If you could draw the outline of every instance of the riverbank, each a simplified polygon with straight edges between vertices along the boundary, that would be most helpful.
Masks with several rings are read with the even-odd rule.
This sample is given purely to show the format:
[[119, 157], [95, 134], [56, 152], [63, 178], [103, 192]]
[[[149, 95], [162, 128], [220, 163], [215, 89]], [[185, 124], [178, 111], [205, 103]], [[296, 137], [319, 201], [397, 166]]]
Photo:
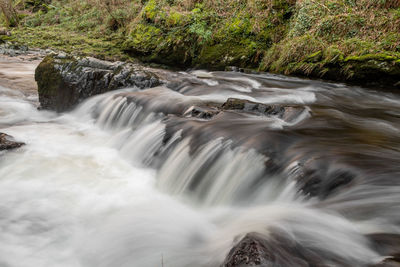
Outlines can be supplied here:
[[293, 75], [366, 84], [400, 85], [400, 3], [396, 1], [351, 1], [337, 0], [311, 1], [278, 0], [262, 1], [220, 1], [207, 0], [200, 3], [196, 1], [113, 1], [112, 5], [89, 0], [81, 1], [71, 0], [64, 2], [53, 0], [50, 5], [43, 6], [36, 11], [24, 9], [25, 14], [18, 28], [12, 29], [12, 35], [3, 38], [9, 41], [22, 45], [33, 47], [49, 48], [85, 56], [93, 56], [101, 59], [137, 61], [161, 64], [178, 69], [193, 68], [201, 68], [221, 70], [228, 66], [233, 66], [288, 75]]
[[20, 90], [26, 94], [30, 95], [33, 94], [37, 94], [37, 85], [34, 78], [35, 69], [39, 64], [41, 62], [42, 56], [35, 53], [27, 53], [22, 55], [16, 56], [11, 56], [3, 54], [0, 54], [0, 86], [7, 88]]

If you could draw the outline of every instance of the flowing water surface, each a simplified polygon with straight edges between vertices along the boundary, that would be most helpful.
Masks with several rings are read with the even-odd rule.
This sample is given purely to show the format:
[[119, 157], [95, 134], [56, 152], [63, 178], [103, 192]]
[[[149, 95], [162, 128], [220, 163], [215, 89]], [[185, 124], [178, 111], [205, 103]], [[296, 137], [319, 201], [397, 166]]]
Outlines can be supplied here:
[[[0, 153], [0, 267], [92, 267], [219, 266], [233, 246], [247, 233], [257, 232], [276, 246], [277, 253], [285, 248], [276, 236], [283, 236], [286, 243], [295, 243], [308, 254], [288, 255], [282, 266], [307, 266], [306, 261], [314, 261], [315, 266], [369, 266], [380, 261], [395, 249], [384, 243], [385, 238], [395, 238], [400, 232], [400, 97], [394, 94], [335, 84], [269, 75], [196, 71], [172, 74], [166, 86], [143, 90], [129, 88], [90, 98], [68, 113], [60, 114], [37, 110], [37, 96], [0, 86], [0, 130], [27, 144], [19, 149]], [[263, 110], [245, 110], [225, 110], [214, 108], [231, 97], [282, 107], [285, 111], [268, 113]], [[212, 109], [216, 113], [209, 116], [195, 116], [197, 107]]]

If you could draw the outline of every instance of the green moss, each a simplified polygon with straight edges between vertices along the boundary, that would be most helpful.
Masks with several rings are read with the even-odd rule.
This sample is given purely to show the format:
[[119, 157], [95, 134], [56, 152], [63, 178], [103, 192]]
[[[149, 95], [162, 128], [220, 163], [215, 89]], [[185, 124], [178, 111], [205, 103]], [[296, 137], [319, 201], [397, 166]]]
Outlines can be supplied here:
[[304, 60], [306, 62], [317, 62], [321, 60], [322, 56], [322, 51], [320, 51], [322, 50], [318, 51], [307, 56]]
[[225, 34], [228, 33], [235, 36], [239, 36], [243, 35], [247, 36], [251, 34], [252, 33], [251, 26], [249, 19], [247, 18], [234, 17], [233, 19], [227, 21], [221, 31], [225, 32]]
[[130, 57], [123, 53], [120, 43], [120, 37], [116, 37], [109, 39], [101, 38], [92, 36], [89, 34], [80, 33], [68, 31], [59, 26], [55, 26], [45, 26], [30, 28], [16, 28], [11, 31], [11, 35], [8, 41], [12, 42], [18, 45], [28, 45], [26, 46], [47, 49], [51, 49], [84, 56], [92, 56], [103, 59], [116, 60], [126, 60]]
[[162, 40], [162, 33], [160, 29], [154, 26], [145, 24], [135, 24], [128, 38], [124, 44], [125, 49], [129, 49], [134, 50], [139, 54], [147, 54], [154, 50], [159, 44]]
[[157, 7], [157, 1], [153, 0], [149, 0], [142, 10], [142, 15], [143, 13], [144, 18], [150, 21], [154, 21], [157, 15], [158, 8]]
[[48, 56], [40, 63], [35, 72], [35, 79], [38, 84], [38, 89], [39, 95], [47, 97], [52, 97], [57, 95], [57, 90], [62, 87], [63, 80], [61, 74], [55, 69], [54, 65], [55, 65], [54, 59], [52, 56]]
[[171, 11], [168, 16], [167, 15], [166, 22], [167, 26], [171, 27], [178, 26], [183, 26], [189, 23], [189, 18], [186, 16], [180, 13], [175, 11]]
[[207, 45], [203, 47], [199, 56], [195, 59], [194, 64], [200, 67], [205, 67], [213, 69], [224, 69], [225, 66], [229, 66], [250, 67], [255, 68], [257, 67], [262, 56], [262, 51], [259, 50], [256, 42], [254, 42], [249, 39], [245, 39], [238, 42], [225, 42], [214, 44]]
[[362, 62], [369, 61], [373, 60], [386, 62], [387, 61], [393, 61], [399, 58], [397, 57], [382, 53], [378, 53], [380, 54], [370, 54], [358, 56], [352, 56], [346, 57], [345, 62], [354, 61]]
[[323, 61], [328, 64], [333, 64], [340, 63], [344, 61], [344, 56], [343, 52], [336, 46], [335, 45], [328, 47], [324, 50], [323, 57]]

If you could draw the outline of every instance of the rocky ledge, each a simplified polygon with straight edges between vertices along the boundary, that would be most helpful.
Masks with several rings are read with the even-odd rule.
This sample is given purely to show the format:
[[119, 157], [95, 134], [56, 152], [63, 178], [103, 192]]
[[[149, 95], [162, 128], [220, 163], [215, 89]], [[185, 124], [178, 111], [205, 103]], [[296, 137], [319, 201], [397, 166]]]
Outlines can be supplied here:
[[13, 137], [4, 133], [0, 133], [0, 151], [5, 150], [9, 150], [21, 147], [22, 146], [26, 144], [22, 142], [18, 142], [14, 141]]
[[39, 99], [42, 109], [54, 110], [60, 112], [69, 110], [86, 98], [94, 95], [121, 88], [134, 86], [142, 89], [156, 86], [160, 84], [160, 80], [156, 74], [145, 68], [135, 64], [119, 62], [108, 62], [89, 57], [85, 58], [80, 58], [67, 55], [62, 53], [47, 55], [36, 69], [35, 76], [38, 86]]

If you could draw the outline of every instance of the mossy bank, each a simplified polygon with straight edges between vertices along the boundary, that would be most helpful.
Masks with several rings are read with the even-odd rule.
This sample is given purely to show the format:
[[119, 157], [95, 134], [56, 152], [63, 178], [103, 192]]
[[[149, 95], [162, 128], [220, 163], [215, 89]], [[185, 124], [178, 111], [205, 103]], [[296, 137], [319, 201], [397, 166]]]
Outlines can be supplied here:
[[320, 1], [310, 0], [162, 0], [104, 0], [64, 1], [54, 0], [50, 2], [36, 1], [36, 6], [19, 6], [21, 17], [20, 26], [12, 30], [12, 37], [4, 37], [18, 43], [33, 46], [48, 47], [78, 54], [95, 56], [104, 59], [120, 59], [129, 60], [139, 59], [144, 62], [158, 63], [178, 68], [192, 67], [214, 69], [223, 69], [227, 66], [235, 66], [290, 75], [298, 75], [344, 81], [365, 82], [375, 82], [400, 86], [400, 0], [324, 0]]

